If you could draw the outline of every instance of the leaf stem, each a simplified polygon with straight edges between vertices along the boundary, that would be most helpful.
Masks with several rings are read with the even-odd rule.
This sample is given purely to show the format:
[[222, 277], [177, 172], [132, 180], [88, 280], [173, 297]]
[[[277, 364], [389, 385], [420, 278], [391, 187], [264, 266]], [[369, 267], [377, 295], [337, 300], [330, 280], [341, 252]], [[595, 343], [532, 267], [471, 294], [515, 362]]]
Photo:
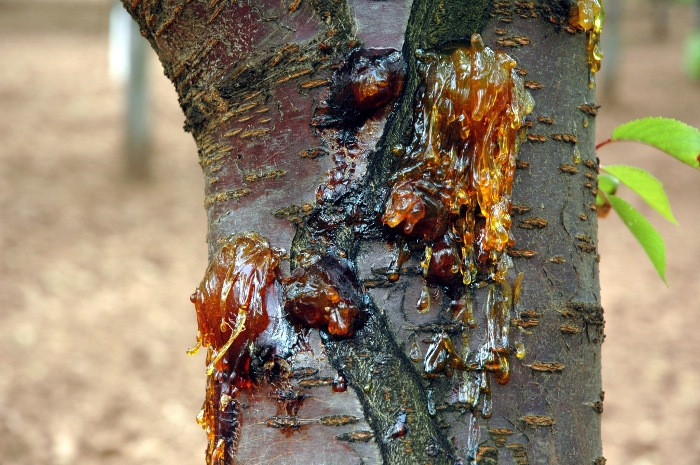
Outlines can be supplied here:
[[610, 138], [608, 139], [603, 141], [597, 144], [595, 148], [596, 151], [602, 147], [612, 142], [615, 142]]

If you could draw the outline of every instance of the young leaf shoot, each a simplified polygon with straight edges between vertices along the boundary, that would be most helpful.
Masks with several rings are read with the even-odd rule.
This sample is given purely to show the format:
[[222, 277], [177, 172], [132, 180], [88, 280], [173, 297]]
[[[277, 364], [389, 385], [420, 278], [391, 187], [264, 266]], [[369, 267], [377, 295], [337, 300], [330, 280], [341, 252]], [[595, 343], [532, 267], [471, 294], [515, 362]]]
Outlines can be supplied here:
[[657, 117], [648, 117], [626, 123], [618, 127], [613, 131], [611, 141], [637, 141], [653, 146], [686, 164], [700, 170], [700, 162], [698, 158], [700, 154], [700, 131], [694, 127], [673, 119]]

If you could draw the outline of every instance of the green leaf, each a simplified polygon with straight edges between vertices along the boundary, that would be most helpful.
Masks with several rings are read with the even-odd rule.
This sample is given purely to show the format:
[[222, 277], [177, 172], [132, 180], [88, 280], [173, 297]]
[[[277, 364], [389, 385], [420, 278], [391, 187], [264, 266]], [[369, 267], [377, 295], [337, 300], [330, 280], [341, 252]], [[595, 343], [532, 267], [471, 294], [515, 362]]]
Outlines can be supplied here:
[[686, 124], [673, 119], [656, 117], [650, 117], [629, 122], [618, 127], [613, 132], [611, 140], [625, 140], [642, 142], [657, 148], [676, 158], [682, 162], [696, 168], [700, 168], [700, 132], [695, 128]]
[[[615, 194], [620, 183], [620, 180], [611, 174], [601, 173], [598, 177], [598, 186], [599, 190], [604, 192], [604, 193], [613, 195]], [[603, 167], [601, 168], [605, 170], [607, 168]]]
[[[626, 165], [613, 165], [602, 167], [606, 172], [612, 175], [639, 195], [653, 208], [672, 223], [677, 224], [677, 222], [673, 215], [667, 196], [660, 181], [648, 172], [640, 168]], [[614, 192], [604, 192], [614, 194]], [[599, 186], [601, 185], [599, 177]]]
[[666, 284], [665, 274], [666, 264], [664, 243], [661, 236], [649, 222], [631, 205], [617, 196], [609, 195], [608, 199], [615, 210], [646, 252], [660, 277]]

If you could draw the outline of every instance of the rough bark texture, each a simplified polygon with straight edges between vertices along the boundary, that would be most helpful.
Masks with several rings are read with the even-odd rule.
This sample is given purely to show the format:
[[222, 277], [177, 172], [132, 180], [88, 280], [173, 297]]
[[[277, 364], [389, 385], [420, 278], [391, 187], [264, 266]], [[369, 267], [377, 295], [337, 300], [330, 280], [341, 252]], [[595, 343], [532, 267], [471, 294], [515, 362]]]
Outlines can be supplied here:
[[[594, 91], [589, 88], [585, 34], [565, 31], [569, 3], [552, 0], [540, 3], [472, 1], [266, 0], [122, 0], [158, 54], [167, 75], [175, 84], [186, 119], [185, 127], [195, 138], [206, 183], [210, 256], [219, 248], [220, 240], [238, 232], [257, 231], [273, 245], [291, 251], [285, 275], [298, 266], [296, 254], [310, 247], [347, 257], [366, 291], [367, 322], [351, 339], [339, 339], [313, 331], [308, 342], [312, 350], [288, 356], [292, 375], [284, 380], [295, 396], [296, 410], [263, 376], [257, 386], [240, 394], [238, 463], [325, 463], [448, 464], [471, 461], [483, 464], [602, 464], [599, 415], [602, 411], [600, 352], [603, 319], [600, 304], [596, 248], [594, 118], [577, 107], [594, 103]], [[522, 145], [513, 193], [514, 271], [525, 273], [521, 302], [511, 317], [513, 338], [517, 333], [527, 349], [526, 359], [512, 361], [510, 382], [503, 386], [492, 383], [493, 414], [474, 423], [467, 407], [453, 401], [454, 379], [445, 376], [428, 379], [409, 355], [414, 343], [425, 353], [424, 339], [444, 330], [449, 300], [438, 287], [431, 313], [419, 314], [414, 310], [424, 279], [406, 272], [395, 284], [379, 281], [376, 270], [389, 267], [395, 251], [379, 221], [388, 193], [387, 181], [395, 164], [394, 146], [407, 144], [411, 137], [414, 96], [420, 83], [415, 50], [445, 50], [468, 41], [473, 32], [480, 32], [489, 47], [506, 50], [519, 63], [536, 103], [527, 140]], [[319, 110], [339, 81], [333, 75], [358, 47], [401, 51], [405, 66], [402, 93], [368, 117], [354, 117], [353, 125], [336, 125], [319, 120]], [[485, 288], [474, 291], [477, 326], [469, 335], [476, 345], [483, 336]], [[334, 393], [328, 385], [339, 370], [347, 377], [351, 390]], [[409, 268], [421, 259], [416, 250], [406, 264]]]

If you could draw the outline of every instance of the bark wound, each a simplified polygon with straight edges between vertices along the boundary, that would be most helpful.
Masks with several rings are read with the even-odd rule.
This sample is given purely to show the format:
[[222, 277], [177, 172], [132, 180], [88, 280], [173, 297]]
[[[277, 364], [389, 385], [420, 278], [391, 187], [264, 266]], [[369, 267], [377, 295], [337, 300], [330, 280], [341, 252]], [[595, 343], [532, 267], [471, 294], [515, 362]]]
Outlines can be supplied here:
[[[374, 152], [392, 108], [402, 89], [404, 68], [401, 53], [390, 49], [358, 50], [349, 55], [347, 61], [337, 68], [330, 80], [329, 96], [316, 108], [311, 121], [333, 162], [332, 168], [316, 192], [317, 207], [297, 225], [297, 234], [292, 245], [294, 271], [288, 285], [287, 307], [291, 317], [313, 327], [319, 319], [328, 359], [338, 371], [340, 379], [333, 382], [336, 388], [352, 387], [360, 399], [385, 463], [397, 464], [430, 461], [434, 463], [452, 463], [451, 446], [432, 419], [423, 400], [425, 396], [421, 381], [392, 337], [383, 316], [366, 294], [362, 295], [355, 272], [354, 254], [357, 248], [357, 240], [378, 233], [376, 213], [372, 212], [372, 205], [362, 198]], [[338, 304], [346, 300], [353, 303], [339, 305], [324, 297], [315, 303], [306, 298], [304, 288], [319, 278], [331, 280], [353, 298], [337, 296]], [[325, 257], [317, 263], [343, 263], [342, 270], [338, 267], [334, 276], [308, 265], [308, 253]], [[357, 314], [352, 327], [334, 324], [332, 315], [348, 312]], [[335, 436], [340, 440], [352, 443], [367, 441], [367, 431]], [[338, 339], [338, 334], [355, 335], [350, 339]]]

